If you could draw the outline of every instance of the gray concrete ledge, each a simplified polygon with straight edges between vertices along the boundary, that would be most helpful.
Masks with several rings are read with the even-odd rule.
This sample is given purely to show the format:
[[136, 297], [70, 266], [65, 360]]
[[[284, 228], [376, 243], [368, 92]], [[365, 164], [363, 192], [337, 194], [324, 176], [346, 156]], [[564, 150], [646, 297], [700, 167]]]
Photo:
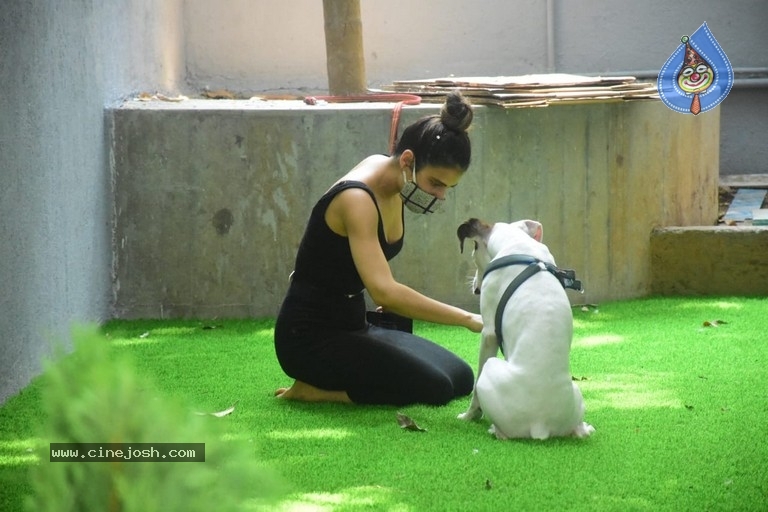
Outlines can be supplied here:
[[[255, 97], [251, 99], [219, 99], [221, 100], [191, 98], [180, 101], [166, 101], [155, 99], [146, 101], [133, 99], [124, 102], [118, 108], [122, 110], [161, 111], [206, 111], [210, 112], [221, 111], [259, 111], [290, 112], [303, 111], [307, 112], [328, 111], [375, 111], [380, 110], [391, 111], [396, 102], [371, 101], [367, 102], [345, 102], [331, 103], [321, 100], [315, 105], [310, 105], [301, 100], [283, 100], [261, 99]], [[440, 104], [424, 101], [418, 105], [409, 105], [405, 108], [409, 111], [414, 112], [423, 111], [422, 115], [430, 114], [440, 110]], [[486, 108], [481, 105], [475, 108]]]
[[742, 295], [755, 296], [768, 295], [768, 227], [748, 226], [714, 226], [710, 227], [669, 227], [654, 230], [651, 235], [651, 253], [652, 293], [662, 295]]

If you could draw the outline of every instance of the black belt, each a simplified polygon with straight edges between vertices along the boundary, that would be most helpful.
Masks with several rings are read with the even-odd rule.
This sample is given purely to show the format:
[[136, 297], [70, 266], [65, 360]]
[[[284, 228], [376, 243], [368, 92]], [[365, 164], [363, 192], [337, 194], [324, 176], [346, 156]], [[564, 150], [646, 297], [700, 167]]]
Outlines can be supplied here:
[[365, 289], [362, 289], [358, 292], [350, 294], [343, 291], [316, 285], [296, 276], [295, 272], [292, 272], [289, 277], [291, 284], [297, 291], [302, 292], [325, 295], [329, 297], [352, 299], [362, 295]]

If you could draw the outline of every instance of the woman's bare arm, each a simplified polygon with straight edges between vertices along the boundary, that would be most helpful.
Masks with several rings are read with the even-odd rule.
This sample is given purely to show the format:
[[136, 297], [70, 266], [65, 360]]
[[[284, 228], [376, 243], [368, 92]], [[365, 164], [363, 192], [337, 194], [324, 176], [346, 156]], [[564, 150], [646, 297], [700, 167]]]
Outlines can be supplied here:
[[462, 326], [479, 333], [482, 328], [481, 316], [430, 298], [395, 280], [380, 245], [378, 237], [378, 210], [368, 194], [360, 189], [349, 189], [339, 194], [335, 199], [334, 212], [343, 225], [345, 234], [348, 238], [353, 259], [364, 284], [372, 300], [386, 311], [390, 311], [408, 317], [440, 324]]

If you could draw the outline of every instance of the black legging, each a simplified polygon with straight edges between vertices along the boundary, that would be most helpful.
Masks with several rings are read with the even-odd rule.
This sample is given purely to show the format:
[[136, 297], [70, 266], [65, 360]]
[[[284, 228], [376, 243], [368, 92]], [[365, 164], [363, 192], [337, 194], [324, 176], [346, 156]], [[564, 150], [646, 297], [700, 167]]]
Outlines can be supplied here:
[[472, 392], [474, 378], [471, 366], [448, 350], [428, 340], [409, 333], [372, 326], [365, 321], [365, 301], [362, 293], [349, 297], [329, 297], [315, 289], [293, 282], [280, 310], [275, 329], [275, 347], [278, 360], [283, 370], [288, 376], [325, 390], [346, 391], [353, 403], [401, 405], [416, 403], [443, 405], [458, 397], [466, 396]]

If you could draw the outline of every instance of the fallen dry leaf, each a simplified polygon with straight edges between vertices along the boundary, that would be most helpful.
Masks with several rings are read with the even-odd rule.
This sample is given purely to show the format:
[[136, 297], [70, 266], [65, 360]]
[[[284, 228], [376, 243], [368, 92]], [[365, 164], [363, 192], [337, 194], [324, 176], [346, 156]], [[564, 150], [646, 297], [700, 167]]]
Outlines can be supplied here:
[[137, 100], [145, 102], [159, 100], [157, 101], [175, 102], [179, 102], [190, 99], [188, 97], [180, 94], [174, 97], [168, 96], [162, 93], [156, 93], [142, 92], [137, 95]]
[[404, 429], [409, 430], [421, 432], [426, 432], [427, 430], [418, 426], [411, 418], [403, 414], [398, 412], [397, 415], [397, 421], [400, 427]]
[[174, 97], [168, 96], [161, 93], [156, 93], [155, 98], [161, 101], [174, 102], [181, 102], [189, 99], [188, 97], [180, 94]]
[[714, 320], [710, 321], [704, 321], [703, 324], [704, 327], [720, 327], [718, 326], [723, 325], [727, 324], [727, 322], [722, 320]]
[[202, 96], [209, 99], [235, 99], [236, 97], [234, 93], [225, 89], [219, 89], [217, 90], [206, 90], [202, 92]]
[[208, 415], [216, 417], [223, 417], [228, 415], [234, 412], [237, 400], [232, 406], [224, 410], [216, 412], [209, 413], [203, 412], [195, 412], [195, 414], [202, 416], [206, 416]]

